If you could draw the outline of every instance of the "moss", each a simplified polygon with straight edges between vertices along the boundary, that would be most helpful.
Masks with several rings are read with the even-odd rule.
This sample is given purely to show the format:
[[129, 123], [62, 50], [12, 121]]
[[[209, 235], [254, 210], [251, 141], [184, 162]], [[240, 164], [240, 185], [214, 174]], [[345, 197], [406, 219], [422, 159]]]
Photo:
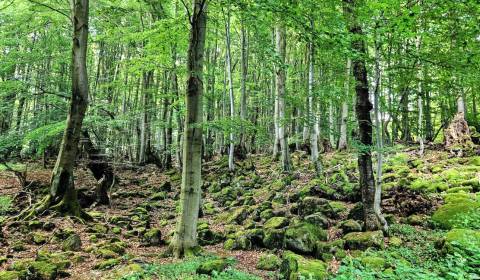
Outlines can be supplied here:
[[0, 271], [0, 279], [5, 280], [15, 280], [19, 279], [20, 275], [20, 273], [16, 271]]
[[148, 230], [147, 230], [143, 236], [143, 240], [144, 244], [151, 246], [156, 246], [161, 245], [162, 241], [161, 236], [162, 238], [161, 230], [157, 228], [153, 228]]
[[409, 187], [410, 189], [420, 191], [434, 192], [445, 191], [449, 187], [447, 183], [443, 181], [438, 181], [435, 179], [418, 178], [412, 182]]
[[79, 235], [77, 234], [72, 234], [63, 242], [62, 243], [62, 249], [65, 251], [77, 251], [81, 249], [82, 243]]
[[248, 212], [246, 207], [244, 206], [240, 207], [239, 207], [234, 210], [231, 213], [226, 220], [227, 223], [233, 223], [242, 224], [245, 219], [247, 219], [248, 215]]
[[96, 256], [105, 259], [113, 259], [117, 257], [118, 256], [117, 253], [116, 253], [109, 249], [103, 248], [101, 248], [96, 251]]
[[119, 264], [120, 264], [120, 259], [116, 258], [111, 258], [113, 259], [110, 259], [98, 262], [99, 263], [95, 264], [94, 269], [98, 269], [103, 270], [113, 267]]
[[384, 258], [372, 256], [361, 257], [361, 262], [365, 267], [370, 268], [376, 270], [382, 270], [384, 269], [386, 265], [386, 261]]
[[223, 271], [228, 265], [228, 263], [226, 259], [216, 259], [212, 260], [206, 261], [199, 266], [195, 271], [199, 274], [204, 274], [211, 275], [214, 271], [219, 272]]
[[323, 261], [317, 260], [307, 259], [290, 251], [286, 251], [282, 257], [283, 261], [281, 267], [281, 273], [286, 279], [293, 280], [307, 279], [318, 280], [326, 279], [328, 274], [327, 273], [327, 265]]
[[401, 238], [397, 237], [394, 236], [394, 237], [389, 238], [389, 240], [388, 244], [393, 247], [398, 247], [402, 246], [403, 242]]
[[273, 217], [266, 221], [263, 227], [266, 229], [277, 229], [282, 228], [287, 226], [289, 222], [287, 218], [283, 217]]
[[466, 215], [473, 212], [480, 211], [480, 202], [474, 200], [463, 198], [465, 199], [456, 199], [452, 200], [448, 203], [443, 205], [436, 210], [431, 219], [441, 227], [447, 229], [458, 227], [462, 223], [461, 218]]
[[283, 229], [269, 229], [265, 230], [264, 235], [262, 242], [265, 247], [271, 249], [280, 248], [284, 248], [285, 244], [285, 230]]
[[340, 201], [330, 201], [329, 204], [335, 214], [338, 215], [347, 211], [348, 209], [345, 203]]
[[286, 230], [285, 239], [286, 247], [291, 250], [300, 253], [306, 254], [313, 253], [315, 248], [315, 244], [319, 241], [327, 241], [327, 232], [321, 229], [314, 225], [304, 222], [302, 222], [291, 226]]
[[382, 231], [371, 231], [367, 232], [355, 232], [349, 233], [342, 238], [345, 240], [345, 248], [353, 250], [364, 250], [371, 247], [383, 249], [384, 245], [383, 239], [383, 235]]
[[39, 245], [43, 244], [47, 242], [47, 236], [39, 232], [34, 232], [32, 235], [32, 242], [35, 244]]
[[452, 229], [446, 234], [444, 248], [447, 252], [452, 253], [456, 250], [462, 250], [467, 248], [471, 248], [473, 246], [480, 247], [480, 231], [476, 230], [464, 229]]
[[340, 226], [343, 231], [343, 233], [358, 232], [362, 230], [362, 228], [361, 224], [354, 220], [350, 219], [345, 221]]
[[471, 157], [469, 160], [469, 164], [472, 165], [476, 166], [480, 166], [480, 156], [473, 156], [475, 157]]
[[262, 270], [273, 271], [278, 269], [281, 263], [281, 262], [280, 258], [273, 254], [264, 254], [262, 255], [261, 255], [257, 263], [256, 268]]
[[454, 187], [447, 190], [447, 193], [460, 193], [458, 192], [468, 193], [472, 191], [473, 189], [472, 187], [468, 186], [464, 186], [462, 187]]

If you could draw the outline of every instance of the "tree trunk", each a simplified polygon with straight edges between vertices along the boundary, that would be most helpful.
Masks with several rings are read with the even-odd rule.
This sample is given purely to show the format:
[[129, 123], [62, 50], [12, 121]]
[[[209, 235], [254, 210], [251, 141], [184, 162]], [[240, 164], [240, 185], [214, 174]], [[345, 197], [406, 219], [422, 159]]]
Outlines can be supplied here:
[[186, 98], [186, 113], [184, 129], [183, 152], [182, 185], [181, 189], [180, 204], [181, 213], [177, 223], [174, 239], [172, 242], [174, 256], [179, 257], [191, 255], [197, 247], [197, 225], [201, 194], [201, 161], [202, 139], [202, 120], [203, 116], [202, 109], [203, 81], [203, 65], [204, 49], [206, 33], [206, 0], [194, 0], [193, 5], [193, 13], [190, 20], [191, 26], [188, 54], [188, 65], [187, 69], [188, 76]]
[[361, 190], [364, 214], [365, 231], [376, 230], [381, 228], [380, 222], [375, 212], [375, 180], [372, 165], [372, 158], [371, 154], [372, 144], [372, 123], [370, 113], [373, 107], [369, 99], [369, 95], [367, 73], [365, 63], [366, 52], [365, 43], [363, 39], [363, 32], [356, 16], [357, 1], [353, 0], [343, 0], [345, 14], [347, 18], [348, 29], [352, 36], [351, 48], [355, 55], [352, 60], [353, 72], [356, 82], [355, 91], [356, 89], [356, 112], [359, 128], [359, 138], [361, 146], [358, 154], [359, 182]]
[[[230, 120], [232, 123], [235, 116], [234, 105], [233, 79], [232, 76], [232, 64], [231, 51], [230, 44], [231, 46], [230, 37], [230, 8], [228, 8], [227, 14], [225, 18], [226, 44], [226, 55], [227, 71], [229, 92], [230, 110]], [[234, 149], [235, 145], [234, 140], [234, 134], [232, 129], [230, 129], [229, 138], [229, 153], [228, 162], [229, 170], [232, 171], [235, 169], [234, 162]]]
[[347, 142], [348, 108], [348, 101], [350, 94], [350, 84], [351, 64], [351, 60], [349, 57], [347, 60], [346, 70], [345, 83], [344, 88], [345, 86], [345, 98], [342, 103], [341, 114], [340, 135], [338, 147], [339, 150], [343, 150], [347, 149]]
[[246, 87], [248, 71], [248, 62], [247, 33], [244, 20], [242, 17], [241, 26], [241, 67], [242, 71], [241, 88], [240, 117], [242, 121], [240, 139], [239, 152], [242, 158], [245, 158], [247, 153], [246, 144], [247, 141], [246, 136], [245, 125], [244, 125], [247, 120], [247, 96]]
[[285, 123], [285, 89], [286, 73], [285, 69], [286, 49], [286, 26], [282, 23], [277, 23], [276, 28], [276, 50], [279, 56], [281, 62], [277, 65], [276, 74], [277, 104], [278, 102], [278, 138], [280, 143], [281, 155], [281, 164], [283, 172], [290, 172], [292, 167], [291, 166], [288, 143], [288, 139], [286, 134], [284, 121]]
[[77, 193], [74, 186], [73, 168], [77, 153], [82, 124], [88, 104], [88, 80], [86, 60], [87, 49], [89, 0], [70, 0], [72, 13], [73, 31], [72, 58], [72, 96], [70, 108], [64, 133], [58, 157], [51, 177], [50, 196], [46, 199], [47, 203], [61, 213], [76, 216], [82, 216], [82, 212], [77, 198]]

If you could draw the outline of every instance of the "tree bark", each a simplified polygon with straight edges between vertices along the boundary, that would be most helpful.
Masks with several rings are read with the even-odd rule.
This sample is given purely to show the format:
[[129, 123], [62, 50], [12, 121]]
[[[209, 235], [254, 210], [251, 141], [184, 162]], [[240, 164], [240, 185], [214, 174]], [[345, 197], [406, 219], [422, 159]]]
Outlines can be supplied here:
[[201, 167], [202, 133], [202, 121], [203, 69], [204, 49], [206, 33], [206, 24], [207, 20], [206, 13], [206, 0], [193, 0], [193, 13], [190, 21], [191, 27], [189, 43], [187, 72], [188, 74], [186, 98], [186, 113], [184, 129], [183, 152], [182, 185], [181, 189], [180, 204], [181, 213], [177, 223], [174, 239], [172, 243], [174, 255], [180, 257], [191, 255], [197, 247], [197, 225], [201, 194]]
[[351, 64], [351, 59], [349, 58], [348, 57], [346, 65], [346, 69], [345, 84], [344, 83], [345, 91], [345, 98], [342, 103], [341, 114], [340, 135], [338, 147], [339, 150], [343, 150], [347, 149], [347, 142], [348, 108], [348, 101], [350, 94], [350, 86]]
[[50, 188], [50, 193], [45, 202], [46, 207], [51, 206], [60, 213], [75, 216], [82, 216], [83, 213], [78, 202], [77, 195], [74, 185], [73, 169], [78, 147], [83, 121], [88, 104], [88, 79], [86, 61], [88, 34], [88, 22], [89, 0], [70, 0], [72, 14], [73, 32], [72, 57], [72, 66], [71, 70], [72, 80], [72, 97], [64, 133], [60, 149], [54, 169], [52, 173]]
[[[229, 92], [230, 112], [230, 121], [233, 122], [235, 116], [234, 103], [233, 81], [232, 74], [232, 66], [231, 49], [230, 44], [231, 46], [230, 33], [230, 8], [228, 8], [227, 14], [225, 17], [225, 24], [226, 54], [227, 72]], [[229, 170], [232, 171], [235, 169], [234, 162], [234, 154], [235, 142], [233, 130], [230, 127], [229, 138], [229, 153], [228, 162]]]
[[280, 58], [280, 62], [276, 69], [276, 91], [278, 111], [278, 139], [280, 144], [281, 154], [281, 164], [283, 172], [290, 172], [292, 167], [289, 153], [288, 140], [285, 129], [285, 99], [285, 89], [286, 73], [285, 69], [286, 49], [286, 26], [282, 23], [277, 23], [276, 28], [276, 51]]
[[363, 32], [357, 18], [356, 11], [358, 4], [356, 0], [343, 0], [345, 14], [349, 31], [352, 35], [351, 48], [355, 55], [352, 60], [353, 72], [356, 82], [355, 91], [356, 89], [356, 112], [359, 128], [359, 136], [360, 144], [358, 158], [359, 177], [364, 213], [365, 231], [376, 230], [381, 228], [380, 222], [375, 212], [375, 180], [372, 165], [372, 158], [371, 154], [372, 144], [372, 121], [370, 115], [373, 106], [370, 101], [369, 96], [367, 73], [365, 63], [366, 50], [365, 43], [363, 39]]

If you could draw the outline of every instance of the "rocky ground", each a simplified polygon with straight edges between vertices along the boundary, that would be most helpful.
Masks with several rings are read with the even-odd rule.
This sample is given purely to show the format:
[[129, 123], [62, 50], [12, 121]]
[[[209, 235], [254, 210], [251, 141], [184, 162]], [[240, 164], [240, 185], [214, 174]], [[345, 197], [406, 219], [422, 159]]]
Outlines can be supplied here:
[[[316, 179], [306, 154], [300, 151], [293, 154], [294, 172], [289, 175], [282, 174], [277, 163], [268, 156], [256, 155], [238, 164], [235, 174], [229, 173], [227, 159], [219, 158], [204, 165], [204, 195], [198, 232], [200, 244], [204, 250], [203, 256], [181, 262], [164, 255], [175, 223], [181, 178], [177, 170], [161, 172], [153, 166], [141, 167], [119, 165], [115, 167], [118, 183], [111, 192], [112, 206], [91, 207], [87, 212], [94, 218], [93, 222], [83, 223], [71, 218], [56, 217], [47, 212], [36, 220], [13, 222], [8, 219], [43, 196], [47, 191], [50, 169], [44, 169], [33, 163], [29, 165], [27, 189], [22, 190], [9, 172], [0, 172], [0, 219], [4, 221], [0, 252], [0, 279], [184, 279], [211, 279], [277, 279], [283, 277], [290, 279], [356, 279], [461, 279], [478, 279], [480, 267], [480, 198], [476, 192], [480, 192], [480, 157], [450, 157], [448, 153], [431, 149], [420, 159], [413, 148], [397, 147], [388, 153], [383, 174], [383, 209], [391, 226], [388, 237], [380, 231], [362, 232], [362, 214], [355, 155], [347, 152], [324, 154], [325, 177]], [[77, 188], [87, 190], [95, 186], [93, 178], [81, 163], [75, 174]]]

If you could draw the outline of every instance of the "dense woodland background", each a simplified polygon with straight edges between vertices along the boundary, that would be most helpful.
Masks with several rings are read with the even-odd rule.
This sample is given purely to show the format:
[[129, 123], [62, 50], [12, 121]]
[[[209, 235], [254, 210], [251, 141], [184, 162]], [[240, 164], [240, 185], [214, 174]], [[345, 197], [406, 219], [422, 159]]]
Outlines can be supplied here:
[[480, 4], [473, 0], [380, 0], [275, 1], [269, 0], [176, 1], [152, 0], [2, 0], [0, 8], [0, 216], [4, 232], [0, 232], [0, 279], [109, 279], [258, 279], [467, 279], [479, 279], [480, 234], [480, 179], [478, 95], [480, 91]]

